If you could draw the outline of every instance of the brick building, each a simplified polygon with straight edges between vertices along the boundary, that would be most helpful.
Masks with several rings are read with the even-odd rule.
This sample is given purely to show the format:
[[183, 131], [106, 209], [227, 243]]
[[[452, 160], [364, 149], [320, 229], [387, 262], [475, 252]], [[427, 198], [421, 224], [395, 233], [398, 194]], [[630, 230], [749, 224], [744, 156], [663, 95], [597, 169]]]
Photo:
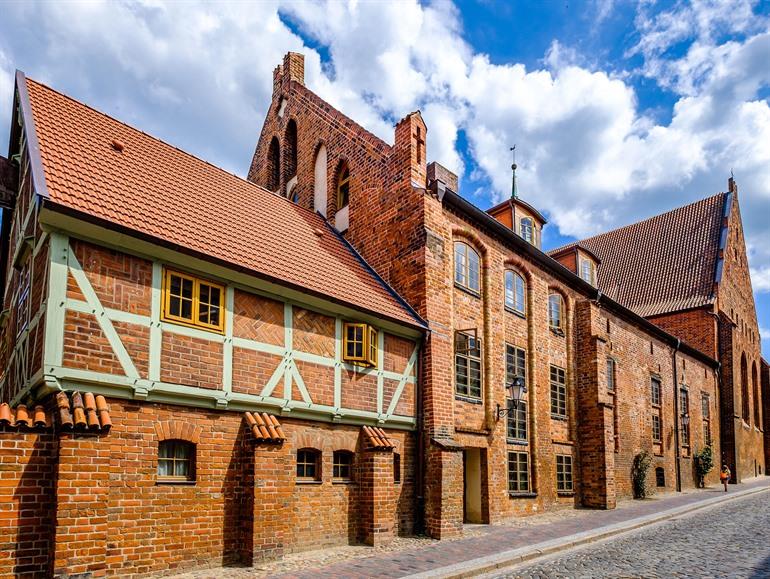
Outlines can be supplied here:
[[558, 507], [614, 508], [617, 499], [631, 496], [633, 459], [644, 450], [652, 456], [652, 484], [669, 491], [696, 485], [693, 455], [709, 443], [719, 457], [725, 369], [696, 335], [657, 322], [602, 286], [609, 257], [585, 242], [552, 257], [539, 249], [544, 218], [535, 207], [517, 196], [485, 213], [459, 196], [456, 175], [426, 158], [426, 127], [418, 111], [399, 121], [391, 147], [305, 88], [303, 56], [290, 53], [275, 71], [273, 96], [246, 181], [231, 175], [18, 74], [9, 161], [0, 162], [0, 203], [4, 205], [2, 247], [4, 283], [0, 399], [0, 505], [0, 573], [141, 575], [278, 556], [288, 552], [358, 541], [373, 544], [423, 529], [437, 539], [460, 534], [464, 522], [490, 522]]

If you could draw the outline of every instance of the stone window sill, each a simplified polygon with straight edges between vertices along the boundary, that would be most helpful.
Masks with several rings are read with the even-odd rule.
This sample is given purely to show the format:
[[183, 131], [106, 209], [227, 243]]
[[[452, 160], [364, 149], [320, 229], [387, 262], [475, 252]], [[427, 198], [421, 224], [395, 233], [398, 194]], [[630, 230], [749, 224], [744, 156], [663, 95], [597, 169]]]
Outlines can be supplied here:
[[505, 306], [505, 311], [523, 319], [526, 319], [526, 315], [524, 313], [514, 309], [507, 306]]
[[306, 480], [298, 479], [295, 481], [297, 485], [321, 485], [323, 481], [319, 480]]
[[566, 416], [559, 415], [555, 414], [551, 414], [551, 419], [555, 420], [564, 421], [568, 421], [568, 417]]
[[537, 493], [529, 492], [517, 492], [509, 491], [509, 497], [512, 498], [535, 498], [537, 497]]
[[464, 286], [456, 282], [455, 281], [454, 287], [467, 294], [475, 298], [480, 299], [482, 295], [478, 292], [470, 288]]
[[168, 478], [161, 478], [159, 477], [156, 481], [156, 485], [161, 485], [165, 486], [169, 485], [192, 486], [196, 484], [195, 480], [180, 479]]
[[481, 405], [482, 404], [482, 400], [480, 398], [476, 398], [465, 396], [464, 395], [456, 394], [454, 399], [461, 401], [473, 404]]
[[550, 331], [557, 336], [561, 337], [565, 337], [565, 333], [562, 328], [550, 327]]
[[350, 479], [334, 479], [331, 484], [338, 485], [350, 485], [355, 484], [355, 481], [354, 481]]
[[560, 497], [573, 497], [575, 496], [575, 492], [573, 491], [557, 491], [557, 495]]
[[507, 438], [506, 440], [507, 444], [516, 445], [520, 445], [525, 446], [529, 444], [527, 439], [521, 439]]

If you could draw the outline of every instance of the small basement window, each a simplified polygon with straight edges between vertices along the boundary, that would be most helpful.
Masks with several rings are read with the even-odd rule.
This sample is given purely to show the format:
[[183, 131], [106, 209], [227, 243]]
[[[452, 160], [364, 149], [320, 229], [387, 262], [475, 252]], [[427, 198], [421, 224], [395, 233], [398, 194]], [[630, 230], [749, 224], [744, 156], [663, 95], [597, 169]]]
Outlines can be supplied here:
[[180, 440], [166, 440], [159, 443], [157, 476], [159, 481], [164, 482], [187, 482], [195, 480], [195, 445], [189, 442]]
[[658, 467], [655, 469], [656, 485], [658, 487], [665, 487], [665, 471], [663, 467]]
[[163, 295], [163, 311], [162, 320], [219, 332], [224, 332], [224, 299], [225, 289], [223, 285], [199, 278], [195, 276], [167, 269], [164, 276]]
[[377, 365], [378, 351], [378, 333], [376, 329], [368, 324], [360, 323], [345, 323], [344, 328], [343, 359], [347, 362], [362, 364], [374, 367]]
[[298, 481], [307, 482], [321, 481], [320, 455], [322, 454], [318, 450], [305, 448], [297, 451], [297, 464], [296, 473]]
[[352, 479], [353, 453], [349, 451], [341, 450], [333, 452], [333, 479], [337, 482], [350, 482]]

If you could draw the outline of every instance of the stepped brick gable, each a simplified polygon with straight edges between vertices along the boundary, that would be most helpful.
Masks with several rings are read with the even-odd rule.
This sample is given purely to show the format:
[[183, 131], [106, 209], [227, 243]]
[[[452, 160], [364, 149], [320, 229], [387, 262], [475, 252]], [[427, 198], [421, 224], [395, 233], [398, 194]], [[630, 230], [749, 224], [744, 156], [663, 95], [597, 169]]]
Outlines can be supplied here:
[[[651, 483], [662, 493], [697, 487], [694, 459], [707, 445], [742, 478], [766, 473], [768, 365], [762, 360], [735, 184], [705, 201], [545, 254], [540, 247], [544, 217], [525, 191], [484, 212], [460, 195], [457, 176], [428, 157], [426, 124], [419, 111], [408, 112], [395, 126], [391, 145], [360, 126], [305, 87], [303, 55], [289, 52], [274, 73], [273, 94], [246, 180], [228, 173], [17, 73], [9, 159], [0, 158], [0, 206], [4, 207], [0, 258], [4, 295], [0, 326], [0, 524], [9, 538], [0, 545], [0, 576], [151, 576], [231, 564], [252, 565], [304, 550], [358, 543], [375, 546], [420, 532], [441, 540], [461, 535], [465, 523], [491, 523], [560, 508], [611, 508], [632, 494], [632, 463], [644, 451], [652, 457]], [[716, 470], [705, 483], [718, 483]]]

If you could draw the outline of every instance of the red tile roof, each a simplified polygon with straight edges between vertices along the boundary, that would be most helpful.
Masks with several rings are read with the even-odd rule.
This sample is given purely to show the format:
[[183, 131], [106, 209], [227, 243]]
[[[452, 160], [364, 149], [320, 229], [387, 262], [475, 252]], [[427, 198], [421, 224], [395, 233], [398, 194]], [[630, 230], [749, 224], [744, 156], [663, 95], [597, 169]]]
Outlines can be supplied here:
[[376, 427], [363, 426], [362, 428], [365, 436], [365, 440], [369, 449], [384, 450], [393, 450], [394, 445], [385, 432], [385, 431], [380, 428]]
[[264, 442], [281, 443], [286, 439], [279, 421], [276, 417], [267, 413], [257, 413], [245, 412], [244, 416], [255, 437], [258, 442]]
[[422, 321], [390, 287], [385, 284], [320, 216], [256, 185], [201, 160], [34, 81], [27, 79], [26, 85], [38, 140], [48, 193], [53, 203], [152, 239], [247, 271], [265, 279], [310, 293], [411, 326], [423, 326]]
[[0, 427], [11, 427], [15, 428], [22, 427], [32, 428], [37, 427], [46, 427], [52, 424], [46, 413], [42, 405], [37, 405], [31, 412], [25, 404], [20, 404], [12, 409], [7, 402], [0, 405]]
[[69, 429], [99, 431], [106, 431], [110, 429], [112, 424], [108, 405], [104, 396], [86, 392], [74, 392], [69, 394], [65, 392], [58, 392], [55, 397], [60, 427]]
[[726, 193], [719, 194], [668, 212], [549, 252], [552, 257], [575, 245], [583, 246], [601, 259], [598, 275], [599, 289], [606, 295], [642, 316], [647, 317], [712, 304], [714, 299], [713, 293], [719, 249], [719, 244]]

